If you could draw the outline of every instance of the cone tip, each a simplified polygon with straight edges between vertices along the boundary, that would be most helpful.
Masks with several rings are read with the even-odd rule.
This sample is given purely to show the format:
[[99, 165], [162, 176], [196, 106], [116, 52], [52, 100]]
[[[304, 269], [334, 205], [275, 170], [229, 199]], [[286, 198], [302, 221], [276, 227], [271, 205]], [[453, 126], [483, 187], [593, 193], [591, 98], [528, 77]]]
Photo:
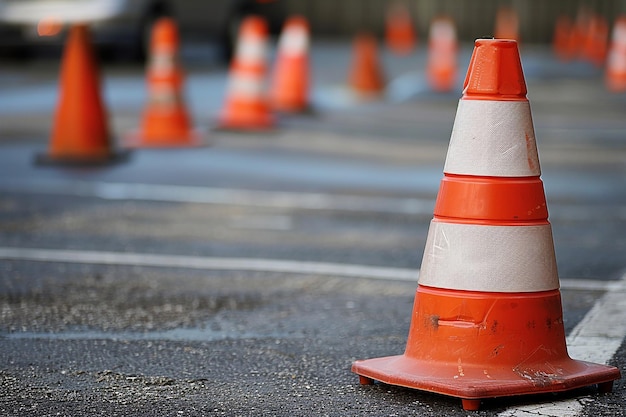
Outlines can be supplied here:
[[466, 76], [463, 89], [463, 97], [467, 99], [510, 100], [526, 100], [527, 90], [519, 53], [517, 40], [485, 38], [476, 40], [475, 45]]

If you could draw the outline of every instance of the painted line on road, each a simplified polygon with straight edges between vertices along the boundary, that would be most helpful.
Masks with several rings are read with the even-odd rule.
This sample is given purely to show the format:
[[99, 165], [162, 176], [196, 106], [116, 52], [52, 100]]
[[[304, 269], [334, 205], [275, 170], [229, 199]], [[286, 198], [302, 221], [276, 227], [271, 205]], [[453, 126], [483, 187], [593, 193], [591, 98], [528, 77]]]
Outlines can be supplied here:
[[13, 181], [0, 183], [0, 188], [15, 192], [92, 197], [110, 200], [125, 200], [167, 202], [216, 204], [283, 209], [298, 209], [377, 213], [390, 214], [433, 215], [434, 199], [380, 197], [324, 193], [311, 193], [276, 191], [263, 191], [175, 185], [70, 181]]
[[[620, 281], [613, 281], [604, 295], [600, 298], [586, 315], [570, 333], [567, 338], [568, 353], [572, 358], [596, 363], [607, 364], [613, 357], [623, 342], [626, 335], [626, 273]], [[592, 404], [595, 400], [595, 396], [589, 395], [566, 400], [511, 408], [497, 415], [501, 417], [569, 417], [580, 416], [585, 406]]]
[[[411, 281], [417, 282], [419, 274], [419, 269], [400, 268], [336, 263], [312, 262], [256, 258], [234, 258], [155, 254], [124, 253], [120, 252], [71, 250], [5, 247], [0, 247], [0, 259], [11, 260], [92, 264], [131, 266], [160, 267], [211, 270], [222, 270], [289, 273], [298, 274], [311, 274], [382, 280]], [[622, 281], [606, 281], [583, 279], [560, 279], [561, 288], [567, 290], [596, 291], [625, 291], [626, 283]]]
[[147, 254], [112, 252], [22, 248], [0, 247], [0, 259], [52, 262], [157, 267], [180, 268], [211, 270], [222, 270], [308, 274], [365, 278], [382, 280], [417, 281], [419, 270], [333, 263], [295, 261], [254, 258], [233, 258], [154, 254]]

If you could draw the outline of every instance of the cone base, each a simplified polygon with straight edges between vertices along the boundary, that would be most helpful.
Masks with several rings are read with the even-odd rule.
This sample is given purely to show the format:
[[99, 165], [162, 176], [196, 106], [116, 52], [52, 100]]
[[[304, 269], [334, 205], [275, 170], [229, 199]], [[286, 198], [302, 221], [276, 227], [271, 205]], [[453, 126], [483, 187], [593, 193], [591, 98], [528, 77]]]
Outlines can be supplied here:
[[401, 355], [353, 362], [352, 371], [360, 376], [360, 383], [366, 385], [378, 381], [388, 384], [456, 397], [463, 399], [463, 409], [477, 409], [479, 400], [498, 397], [561, 392], [598, 384], [600, 392], [611, 392], [613, 381], [620, 378], [620, 371], [614, 367], [573, 360], [568, 358], [547, 364], [548, 372], [539, 370], [533, 375], [519, 372], [513, 367], [502, 367], [498, 369], [487, 369], [483, 366], [464, 367], [461, 377], [456, 363], [419, 360]]
[[195, 130], [193, 131], [181, 136], [169, 136], [157, 137], [149, 136], [140, 131], [134, 131], [126, 136], [124, 145], [129, 148], [177, 148], [200, 147], [206, 146], [205, 135], [199, 130]]
[[36, 165], [49, 166], [68, 166], [72, 167], [103, 166], [116, 164], [126, 162], [130, 156], [130, 152], [126, 151], [117, 151], [104, 156], [71, 156], [67, 155], [61, 156], [55, 156], [48, 153], [40, 153], [35, 155], [34, 162]]

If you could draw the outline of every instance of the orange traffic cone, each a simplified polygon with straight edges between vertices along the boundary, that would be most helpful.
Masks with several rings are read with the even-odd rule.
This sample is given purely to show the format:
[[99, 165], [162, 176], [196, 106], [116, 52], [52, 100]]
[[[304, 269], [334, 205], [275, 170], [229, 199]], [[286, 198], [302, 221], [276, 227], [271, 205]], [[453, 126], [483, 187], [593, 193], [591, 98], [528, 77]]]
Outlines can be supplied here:
[[556, 56], [563, 61], [568, 61], [575, 57], [577, 51], [572, 50], [570, 40], [571, 33], [574, 29], [573, 23], [570, 17], [563, 15], [557, 18], [555, 25], [555, 29], [553, 37], [553, 49]]
[[384, 90], [384, 77], [378, 57], [378, 49], [377, 42], [374, 36], [370, 34], [363, 33], [356, 36], [354, 43], [354, 54], [349, 76], [349, 84], [355, 92], [365, 98], [378, 96], [382, 94]]
[[585, 59], [600, 68], [604, 63], [607, 55], [609, 30], [608, 24], [602, 15], [593, 15], [590, 19], [587, 30], [584, 44], [582, 46], [582, 54]]
[[307, 20], [301, 16], [294, 16], [287, 20], [279, 40], [276, 62], [273, 74], [272, 86], [270, 92], [270, 99], [272, 107], [276, 110], [286, 112], [302, 112], [307, 110], [309, 105], [309, 59], [308, 55], [309, 43], [309, 26]]
[[609, 91], [618, 92], [626, 91], [626, 16], [621, 16], [615, 21], [612, 33], [610, 49], [608, 53], [607, 63], [605, 77], [605, 83]]
[[275, 123], [275, 119], [270, 109], [269, 102], [264, 91], [264, 84], [267, 70], [266, 65], [268, 27], [266, 22], [262, 17], [249, 16], [242, 23], [234, 58], [231, 64], [225, 104], [218, 122], [219, 128], [239, 130], [264, 130], [272, 128]]
[[184, 102], [182, 93], [184, 78], [178, 55], [179, 45], [178, 29], [175, 21], [171, 18], [160, 18], [154, 25], [152, 32], [147, 73], [148, 102], [142, 116], [140, 131], [129, 135], [127, 145], [137, 147], [163, 147], [196, 146], [201, 144], [201, 136], [190, 128], [190, 119]]
[[454, 22], [449, 18], [445, 17], [441, 17], [433, 20], [430, 27], [429, 36], [429, 47], [427, 65], [427, 76], [429, 83], [433, 90], [441, 92], [451, 91], [455, 86], [457, 75], [457, 56], [458, 46]]
[[402, 355], [353, 362], [352, 370], [359, 375], [362, 385], [377, 381], [461, 398], [464, 410], [477, 410], [482, 398], [565, 391], [598, 383], [600, 391], [610, 391], [614, 380], [621, 377], [618, 368], [569, 359], [567, 352], [558, 277], [551, 227], [549, 222], [527, 92], [516, 42], [511, 40], [484, 39], [476, 41], [452, 133], [442, 179], [424, 252], [406, 350]]
[[397, 2], [390, 5], [387, 11], [386, 17], [385, 34], [385, 38], [387, 46], [390, 50], [399, 55], [406, 55], [412, 52], [415, 47], [417, 42], [417, 38], [409, 11], [404, 3]]
[[114, 152], [112, 146], [105, 107], [101, 99], [99, 74], [93, 51], [88, 26], [80, 24], [71, 27], [65, 46], [62, 61], [60, 79], [60, 90], [49, 149], [46, 154], [37, 155], [36, 162], [46, 164], [100, 164], [118, 161], [122, 155]]
[[518, 16], [515, 10], [509, 7], [502, 7], [497, 10], [496, 21], [494, 31], [494, 38], [499, 39], [510, 39], [518, 41], [520, 40], [519, 33], [519, 21]]

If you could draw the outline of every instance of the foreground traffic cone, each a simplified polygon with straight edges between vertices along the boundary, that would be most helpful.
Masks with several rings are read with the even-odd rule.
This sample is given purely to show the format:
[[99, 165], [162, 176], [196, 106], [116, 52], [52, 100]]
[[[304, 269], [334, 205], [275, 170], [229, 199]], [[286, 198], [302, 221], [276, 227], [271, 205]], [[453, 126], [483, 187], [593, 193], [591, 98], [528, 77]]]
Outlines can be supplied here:
[[417, 42], [417, 38], [409, 11], [404, 3], [397, 2], [390, 5], [387, 11], [385, 25], [385, 38], [387, 47], [396, 54], [401, 55], [406, 55], [411, 53], [415, 47]]
[[356, 36], [354, 43], [354, 53], [349, 75], [349, 83], [351, 87], [356, 93], [365, 98], [371, 98], [376, 97], [382, 94], [384, 90], [384, 77], [378, 55], [378, 46], [374, 35], [363, 33]]
[[444, 170], [423, 257], [406, 350], [402, 355], [353, 362], [352, 370], [359, 375], [362, 385], [377, 381], [462, 398], [463, 409], [476, 410], [485, 398], [564, 391], [595, 384], [604, 392], [610, 391], [614, 380], [621, 377], [617, 368], [570, 359], [567, 353], [557, 270], [551, 228], [548, 216], [527, 92], [516, 42], [511, 40], [486, 39], [476, 41], [452, 133]]
[[429, 33], [429, 47], [427, 65], [427, 76], [429, 84], [433, 90], [440, 92], [446, 92], [450, 91], [455, 87], [457, 75], [457, 56], [458, 46], [455, 26], [453, 21], [449, 18], [445, 17], [441, 17], [433, 20]]
[[112, 145], [105, 108], [100, 93], [100, 81], [88, 27], [84, 25], [75, 25], [70, 28], [69, 35], [64, 48], [60, 75], [59, 96], [49, 148], [47, 154], [37, 155], [36, 162], [44, 164], [71, 164], [85, 165], [109, 163], [119, 161], [124, 154], [114, 152]]
[[279, 40], [276, 62], [273, 74], [272, 84], [270, 92], [270, 100], [272, 108], [278, 111], [296, 113], [306, 111], [309, 106], [309, 58], [308, 54], [309, 46], [309, 26], [307, 20], [301, 16], [293, 16], [287, 20]]
[[519, 42], [520, 38], [519, 33], [519, 21], [517, 12], [513, 9], [509, 7], [500, 7], [497, 12], [494, 33], [494, 38], [499, 39], [511, 39]]
[[235, 54], [230, 69], [225, 104], [218, 121], [218, 127], [223, 129], [244, 130], [262, 130], [271, 129], [275, 124], [275, 118], [271, 112], [269, 102], [264, 91], [264, 86], [267, 70], [266, 60], [267, 56], [267, 45], [268, 29], [266, 21], [262, 17], [254, 16], [249, 16], [242, 22]]
[[184, 78], [182, 69], [179, 62], [179, 38], [177, 25], [172, 18], [160, 18], [154, 25], [152, 32], [147, 73], [148, 102], [142, 116], [140, 131], [130, 135], [127, 145], [135, 147], [173, 147], [196, 146], [201, 144], [201, 136], [190, 128], [190, 118], [183, 100], [183, 88]]
[[616, 92], [626, 91], [626, 16], [621, 16], [614, 24], [611, 39], [610, 49], [608, 53], [607, 64], [605, 76], [605, 83], [609, 91]]

